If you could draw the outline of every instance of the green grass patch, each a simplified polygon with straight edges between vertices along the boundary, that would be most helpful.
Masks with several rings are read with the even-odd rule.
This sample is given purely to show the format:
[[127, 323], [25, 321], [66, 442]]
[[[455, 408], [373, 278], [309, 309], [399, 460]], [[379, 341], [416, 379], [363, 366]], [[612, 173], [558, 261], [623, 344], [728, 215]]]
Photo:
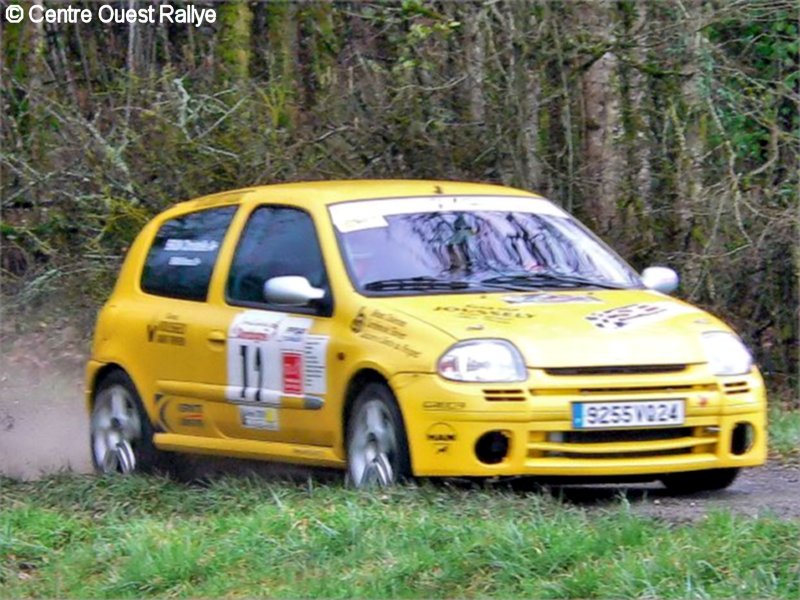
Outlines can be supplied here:
[[694, 524], [675, 525], [633, 514], [624, 499], [606, 508], [588, 509], [562, 502], [549, 496], [497, 490], [462, 490], [425, 485], [364, 494], [335, 485], [278, 483], [248, 478], [223, 478], [206, 487], [188, 486], [153, 477], [106, 478], [66, 475], [35, 482], [0, 481], [0, 597], [75, 597], [86, 598], [251, 596], [335, 598], [354, 597], [394, 598], [505, 597], [519, 596], [556, 598], [641, 597], [686, 598], [729, 597], [800, 597], [800, 523], [764, 516], [754, 519], [720, 512]]
[[771, 451], [786, 459], [800, 459], [800, 409], [782, 409], [774, 406], [770, 408], [768, 417], [769, 423], [769, 442]]

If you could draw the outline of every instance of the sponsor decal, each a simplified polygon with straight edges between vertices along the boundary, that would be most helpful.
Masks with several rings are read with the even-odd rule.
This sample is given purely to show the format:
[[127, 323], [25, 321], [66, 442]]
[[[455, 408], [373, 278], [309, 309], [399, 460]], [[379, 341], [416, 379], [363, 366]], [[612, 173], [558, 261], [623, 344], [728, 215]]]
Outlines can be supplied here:
[[629, 327], [643, 325], [668, 319], [681, 314], [696, 312], [696, 309], [671, 302], [657, 302], [653, 303], [638, 303], [592, 313], [584, 318], [599, 329], [614, 331]]
[[279, 411], [275, 408], [267, 407], [239, 406], [241, 424], [243, 428], [262, 430], [275, 431], [279, 431]]
[[174, 256], [169, 258], [168, 265], [171, 266], [176, 266], [193, 267], [198, 266], [202, 264], [202, 259], [195, 257], [196, 258], [191, 258], [180, 256]]
[[405, 321], [394, 316], [388, 313], [384, 313], [378, 310], [373, 310], [366, 321], [365, 325], [366, 329], [393, 337], [398, 339], [402, 339], [406, 337], [406, 332], [402, 330], [406, 325]]
[[380, 335], [376, 335], [371, 332], [362, 332], [361, 337], [366, 340], [375, 342], [393, 350], [395, 350], [410, 358], [417, 358], [422, 353], [407, 344], [398, 342], [397, 340], [390, 337]]
[[423, 409], [430, 411], [459, 411], [464, 409], [467, 403], [460, 401], [425, 401], [423, 404]]
[[171, 239], [167, 239], [165, 245], [164, 250], [170, 252], [213, 252], [217, 250], [219, 246], [219, 242], [212, 240]]
[[327, 348], [329, 340], [328, 336], [316, 335], [309, 334], [305, 336], [303, 343], [303, 387], [306, 394], [325, 394], [326, 390], [326, 381], [327, 373], [326, 364]]
[[600, 303], [603, 301], [598, 298], [587, 294], [569, 294], [537, 292], [504, 297], [503, 299], [506, 303], [514, 305], [521, 304], [561, 304], [584, 303]]
[[204, 420], [203, 407], [201, 404], [193, 403], [178, 403], [178, 411], [180, 415], [180, 422], [181, 426], [196, 427], [204, 427]]
[[158, 425], [161, 431], [172, 431], [175, 424], [182, 427], [205, 427], [205, 422], [203, 405], [199, 403], [191, 403], [181, 402], [176, 404], [173, 400], [158, 393], [155, 400], [158, 404]]
[[255, 402], [271, 406], [280, 406], [282, 395], [299, 396], [306, 394], [326, 394], [328, 336], [315, 335], [308, 333], [314, 321], [308, 318], [293, 317], [286, 314], [258, 311], [245, 311], [236, 316], [229, 328], [227, 354], [227, 379], [226, 398], [233, 402]]
[[358, 334], [363, 330], [366, 319], [366, 309], [362, 307], [356, 316], [351, 323], [350, 328], [352, 332]]
[[290, 325], [292, 326], [287, 326], [282, 329], [279, 335], [278, 341], [282, 343], [301, 343], [308, 330], [301, 326]]
[[276, 333], [281, 319], [281, 315], [258, 313], [243, 313], [236, 318], [230, 328], [228, 337], [240, 340], [261, 341], [269, 341]]
[[503, 196], [456, 196], [440, 195], [435, 189], [435, 195], [428, 197], [421, 197], [356, 201], [337, 204], [329, 207], [333, 223], [337, 230], [342, 233], [387, 226], [387, 216], [421, 213], [430, 213], [438, 211], [470, 212], [483, 210], [564, 216], [565, 212], [552, 203], [542, 198]]
[[432, 425], [426, 432], [426, 440], [433, 445], [437, 454], [444, 454], [448, 452], [451, 445], [457, 441], [457, 434], [454, 428], [446, 423], [440, 422]]
[[167, 319], [154, 322], [147, 325], [146, 334], [148, 343], [169, 344], [179, 346], [186, 346], [186, 338], [187, 326], [186, 324], [168, 317]]
[[282, 387], [284, 393], [294, 395], [303, 395], [303, 375], [302, 354], [295, 352], [284, 352], [282, 355], [282, 378], [283, 382]]
[[517, 307], [500, 308], [492, 306], [478, 305], [465, 305], [461, 306], [437, 306], [433, 311], [453, 314], [459, 318], [472, 319], [479, 319], [501, 323], [508, 323], [517, 322], [534, 318], [534, 314]]
[[406, 321], [392, 314], [375, 309], [369, 312], [362, 307], [350, 325], [351, 330], [365, 340], [372, 341], [402, 353], [407, 357], [416, 358], [422, 353], [403, 341], [407, 336], [405, 329], [407, 325]]
[[388, 224], [384, 217], [380, 215], [368, 215], [370, 216], [356, 217], [352, 217], [342, 221], [338, 225], [339, 232], [347, 233], [369, 229], [381, 228], [388, 227]]
[[372, 319], [383, 321], [386, 323], [395, 327], [401, 328], [406, 326], [406, 321], [397, 317], [390, 313], [385, 313], [377, 309], [374, 309], [371, 314]]

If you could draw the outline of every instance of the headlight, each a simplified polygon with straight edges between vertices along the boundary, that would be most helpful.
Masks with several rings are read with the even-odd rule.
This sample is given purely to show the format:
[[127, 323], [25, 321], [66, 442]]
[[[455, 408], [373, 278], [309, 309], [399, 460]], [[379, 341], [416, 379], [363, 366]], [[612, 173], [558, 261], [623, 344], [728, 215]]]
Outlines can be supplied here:
[[444, 378], [451, 380], [469, 382], [516, 382], [525, 381], [527, 377], [525, 366], [521, 355], [514, 345], [504, 340], [483, 339], [460, 342], [452, 346], [438, 361], [438, 373]]
[[712, 372], [716, 375], [739, 375], [749, 373], [754, 363], [750, 352], [738, 337], [732, 333], [719, 331], [720, 332], [709, 332], [702, 334], [702, 342]]

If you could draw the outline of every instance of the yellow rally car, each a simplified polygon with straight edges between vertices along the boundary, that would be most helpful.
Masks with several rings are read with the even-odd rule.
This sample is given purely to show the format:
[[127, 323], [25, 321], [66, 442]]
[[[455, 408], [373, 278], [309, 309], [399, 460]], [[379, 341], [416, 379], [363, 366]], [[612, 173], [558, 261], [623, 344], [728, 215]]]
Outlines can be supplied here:
[[575, 219], [539, 195], [499, 186], [435, 181], [344, 181], [274, 185], [227, 192], [178, 204], [150, 221], [130, 248], [113, 293], [99, 315], [86, 378], [93, 461], [100, 472], [147, 471], [162, 464], [165, 451], [234, 456], [346, 468], [353, 485], [389, 484], [408, 476], [553, 476], [657, 479], [674, 490], [720, 489], [732, 483], [740, 467], [763, 464], [766, 454], [765, 393], [762, 379], [741, 339], [716, 317], [666, 295], [677, 286], [677, 274], [665, 267], [651, 267], [640, 276]]

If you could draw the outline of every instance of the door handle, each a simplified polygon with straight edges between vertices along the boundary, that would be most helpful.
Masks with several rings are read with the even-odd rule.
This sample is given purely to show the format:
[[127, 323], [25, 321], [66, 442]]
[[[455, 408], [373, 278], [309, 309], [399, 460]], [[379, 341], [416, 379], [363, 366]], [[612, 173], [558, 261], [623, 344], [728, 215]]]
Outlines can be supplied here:
[[217, 330], [213, 330], [208, 335], [208, 340], [213, 343], [218, 344], [224, 344], [226, 341], [226, 335], [222, 332]]

